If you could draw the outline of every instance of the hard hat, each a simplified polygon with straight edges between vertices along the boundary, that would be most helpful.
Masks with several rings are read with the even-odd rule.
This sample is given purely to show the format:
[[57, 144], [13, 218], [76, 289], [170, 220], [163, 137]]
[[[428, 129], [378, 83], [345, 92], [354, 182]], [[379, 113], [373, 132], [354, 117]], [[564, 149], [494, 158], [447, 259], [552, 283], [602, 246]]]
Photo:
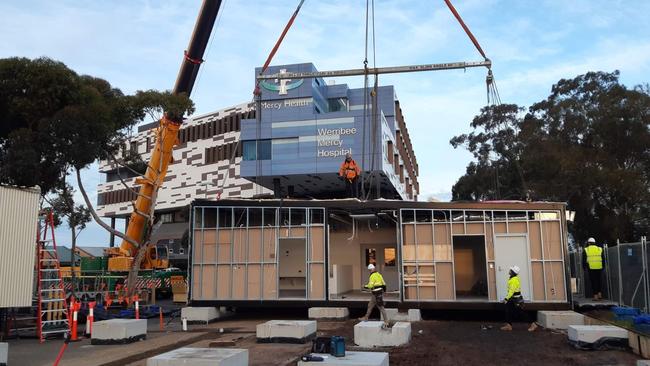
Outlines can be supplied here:
[[587, 241], [587, 243], [596, 243], [595, 239], [592, 237], [590, 237]]
[[511, 271], [516, 274], [519, 274], [520, 270], [520, 268], [519, 267], [515, 265], [515, 266], [510, 267], [510, 271]]
[[367, 270], [374, 270], [375, 268], [376, 267], [372, 264], [369, 264], [367, 268], [369, 269]]

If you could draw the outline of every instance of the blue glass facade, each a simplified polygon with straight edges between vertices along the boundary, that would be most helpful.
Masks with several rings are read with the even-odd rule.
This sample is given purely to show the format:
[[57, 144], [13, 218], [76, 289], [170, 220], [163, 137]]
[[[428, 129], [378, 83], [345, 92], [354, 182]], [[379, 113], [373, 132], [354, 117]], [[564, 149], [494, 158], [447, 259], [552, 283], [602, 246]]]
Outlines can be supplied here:
[[[396, 164], [394, 158], [401, 159], [397, 150], [391, 151], [391, 146], [395, 146], [399, 128], [396, 119], [396, 98], [393, 86], [383, 86], [379, 88], [377, 102], [378, 117], [373, 119], [369, 96], [364, 126], [364, 89], [350, 89], [346, 84], [329, 85], [321, 78], [292, 80], [268, 80], [261, 83], [261, 102], [260, 125], [255, 119], [242, 120], [241, 131], [243, 158], [241, 165], [241, 176], [272, 189], [279, 180], [283, 193], [297, 196], [326, 197], [337, 197], [344, 192], [344, 182], [338, 179], [338, 170], [346, 154], [350, 152], [367, 177], [373, 176], [372, 188], [380, 187], [381, 196], [387, 198], [413, 199], [414, 195], [408, 192], [407, 185], [416, 183], [414, 178], [404, 180], [404, 172], [400, 178], [400, 163]], [[271, 66], [266, 73], [297, 72], [308, 72], [317, 71], [312, 63]], [[373, 120], [378, 122], [373, 128]]]

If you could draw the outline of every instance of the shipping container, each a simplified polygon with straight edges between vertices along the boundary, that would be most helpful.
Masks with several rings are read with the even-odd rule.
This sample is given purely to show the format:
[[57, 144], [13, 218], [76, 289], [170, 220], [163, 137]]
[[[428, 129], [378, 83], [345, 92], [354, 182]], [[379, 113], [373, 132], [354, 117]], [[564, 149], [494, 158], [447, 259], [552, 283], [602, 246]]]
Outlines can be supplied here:
[[0, 186], [0, 248], [2, 248], [2, 255], [0, 255], [0, 308], [31, 306], [34, 286], [34, 265], [36, 257], [36, 248], [38, 215], [40, 200], [40, 191], [39, 187], [31, 188], [21, 188], [9, 186]]
[[193, 305], [258, 306], [262, 304], [288, 306], [336, 305], [352, 307], [365, 305], [370, 295], [362, 289], [368, 278], [367, 265], [374, 264], [387, 282], [386, 302], [407, 307], [430, 308], [493, 308], [505, 298], [509, 267], [519, 266], [523, 294], [529, 310], [569, 308], [570, 299], [565, 204], [542, 202], [494, 202], [466, 203], [420, 202], [381, 200], [362, 202], [355, 200], [229, 200], [213, 202], [200, 200], [192, 203], [190, 225], [191, 251], [188, 263], [190, 300]]

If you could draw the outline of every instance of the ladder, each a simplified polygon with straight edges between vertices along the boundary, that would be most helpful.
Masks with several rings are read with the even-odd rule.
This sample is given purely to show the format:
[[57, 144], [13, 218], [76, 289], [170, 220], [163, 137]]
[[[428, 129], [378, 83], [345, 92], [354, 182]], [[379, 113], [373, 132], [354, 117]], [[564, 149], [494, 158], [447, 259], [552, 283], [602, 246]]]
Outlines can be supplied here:
[[54, 220], [52, 211], [48, 211], [39, 217], [39, 225], [37, 241], [37, 331], [40, 342], [44, 342], [47, 337], [59, 334], [66, 334], [69, 330], [69, 321], [64, 285], [60, 270], [60, 263], [56, 249], [56, 243], [54, 233]]

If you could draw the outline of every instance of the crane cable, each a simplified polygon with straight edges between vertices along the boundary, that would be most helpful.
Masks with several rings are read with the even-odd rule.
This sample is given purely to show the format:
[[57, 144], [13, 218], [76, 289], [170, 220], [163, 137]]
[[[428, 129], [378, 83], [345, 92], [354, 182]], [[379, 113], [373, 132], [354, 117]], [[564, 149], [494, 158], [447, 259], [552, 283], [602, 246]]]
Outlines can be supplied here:
[[[487, 62], [489, 60], [479, 43], [471, 31], [453, 5], [450, 0], [444, 0], [446, 4], [465, 32], [478, 51], [484, 58]], [[486, 78], [487, 94], [487, 105], [500, 105], [501, 103], [500, 97], [492, 71], [490, 67], [488, 67], [488, 74]]]

